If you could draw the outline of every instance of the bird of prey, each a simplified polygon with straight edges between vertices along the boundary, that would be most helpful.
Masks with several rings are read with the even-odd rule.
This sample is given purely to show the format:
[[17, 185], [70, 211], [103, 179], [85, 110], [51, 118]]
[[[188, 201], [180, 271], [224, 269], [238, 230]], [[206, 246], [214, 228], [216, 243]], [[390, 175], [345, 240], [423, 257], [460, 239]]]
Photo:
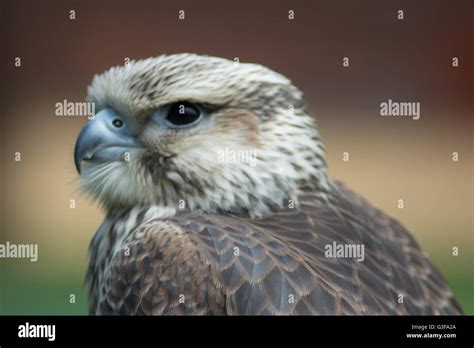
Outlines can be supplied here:
[[90, 245], [90, 262], [86, 278], [91, 315], [271, 315], [368, 314], [372, 315], [461, 314], [461, 310], [446, 283], [409, 232], [396, 221], [328, 175], [323, 144], [299, 90], [285, 77], [261, 65], [236, 62], [221, 58], [184, 53], [150, 58], [115, 67], [95, 77], [88, 89], [88, 101], [94, 103], [98, 112], [81, 130], [75, 146], [75, 163], [80, 176], [81, 187], [102, 205], [107, 212]]

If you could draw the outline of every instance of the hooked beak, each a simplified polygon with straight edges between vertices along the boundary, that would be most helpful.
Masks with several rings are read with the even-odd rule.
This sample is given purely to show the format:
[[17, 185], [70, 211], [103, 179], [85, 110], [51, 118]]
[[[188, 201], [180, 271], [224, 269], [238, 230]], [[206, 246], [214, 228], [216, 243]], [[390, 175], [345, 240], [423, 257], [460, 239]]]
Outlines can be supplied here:
[[137, 132], [127, 120], [119, 116], [111, 109], [107, 108], [96, 114], [82, 129], [76, 141], [74, 152], [75, 167], [80, 175], [81, 173], [81, 166], [83, 161], [95, 163], [100, 163], [124, 160], [127, 152], [133, 148], [142, 147], [136, 136]]

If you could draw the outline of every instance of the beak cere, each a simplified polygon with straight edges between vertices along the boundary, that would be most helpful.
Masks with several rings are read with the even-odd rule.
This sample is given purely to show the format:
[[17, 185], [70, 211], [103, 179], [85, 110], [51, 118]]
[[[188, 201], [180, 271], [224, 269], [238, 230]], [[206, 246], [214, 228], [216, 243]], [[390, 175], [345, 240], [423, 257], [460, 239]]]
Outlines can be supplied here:
[[82, 161], [86, 161], [94, 163], [101, 163], [124, 160], [124, 154], [132, 148], [142, 147], [136, 137], [133, 127], [126, 123], [124, 119], [116, 114], [112, 109], [104, 109], [95, 115], [95, 117], [86, 124], [80, 132], [75, 144], [74, 155], [75, 165], [79, 174], [81, 174], [81, 169]]

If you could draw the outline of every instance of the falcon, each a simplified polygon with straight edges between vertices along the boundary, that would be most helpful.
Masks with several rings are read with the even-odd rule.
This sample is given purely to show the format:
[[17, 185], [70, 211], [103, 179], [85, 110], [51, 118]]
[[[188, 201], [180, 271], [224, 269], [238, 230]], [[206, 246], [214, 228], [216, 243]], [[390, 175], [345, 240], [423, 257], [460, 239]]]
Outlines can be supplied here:
[[261, 65], [240, 63], [221, 58], [186, 53], [160, 56], [131, 62], [126, 66], [114, 67], [95, 77], [88, 89], [88, 102], [94, 103], [97, 113], [81, 130], [75, 145], [74, 157], [81, 187], [106, 210], [106, 216], [90, 243], [90, 260], [86, 278], [90, 313], [100, 315], [388, 315], [461, 314], [461, 310], [443, 278], [408, 231], [396, 221], [329, 176], [325, 159], [324, 146], [299, 90], [285, 77]]

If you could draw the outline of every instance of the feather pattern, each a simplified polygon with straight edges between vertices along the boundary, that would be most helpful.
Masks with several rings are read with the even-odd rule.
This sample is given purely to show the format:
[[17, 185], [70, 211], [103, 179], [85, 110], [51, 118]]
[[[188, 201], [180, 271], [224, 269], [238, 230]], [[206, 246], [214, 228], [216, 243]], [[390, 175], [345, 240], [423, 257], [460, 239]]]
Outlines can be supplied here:
[[[91, 312], [98, 314], [157, 315], [195, 314], [232, 315], [268, 315], [272, 314], [295, 315], [370, 314], [381, 315], [460, 314], [461, 310], [445, 282], [415, 241], [401, 225], [340, 184], [335, 184], [329, 196], [330, 204], [323, 202], [310, 193], [298, 197], [299, 207], [292, 209], [283, 209], [267, 217], [256, 219], [230, 214], [212, 214], [200, 212], [189, 212], [166, 219], [153, 219], [141, 224], [124, 239], [121, 247], [112, 255], [101, 280], [95, 284], [100, 295]], [[363, 263], [351, 258], [329, 258], [325, 256], [325, 246], [334, 242], [346, 244], [364, 244], [365, 256]], [[91, 268], [89, 276], [93, 276], [95, 269]]]

